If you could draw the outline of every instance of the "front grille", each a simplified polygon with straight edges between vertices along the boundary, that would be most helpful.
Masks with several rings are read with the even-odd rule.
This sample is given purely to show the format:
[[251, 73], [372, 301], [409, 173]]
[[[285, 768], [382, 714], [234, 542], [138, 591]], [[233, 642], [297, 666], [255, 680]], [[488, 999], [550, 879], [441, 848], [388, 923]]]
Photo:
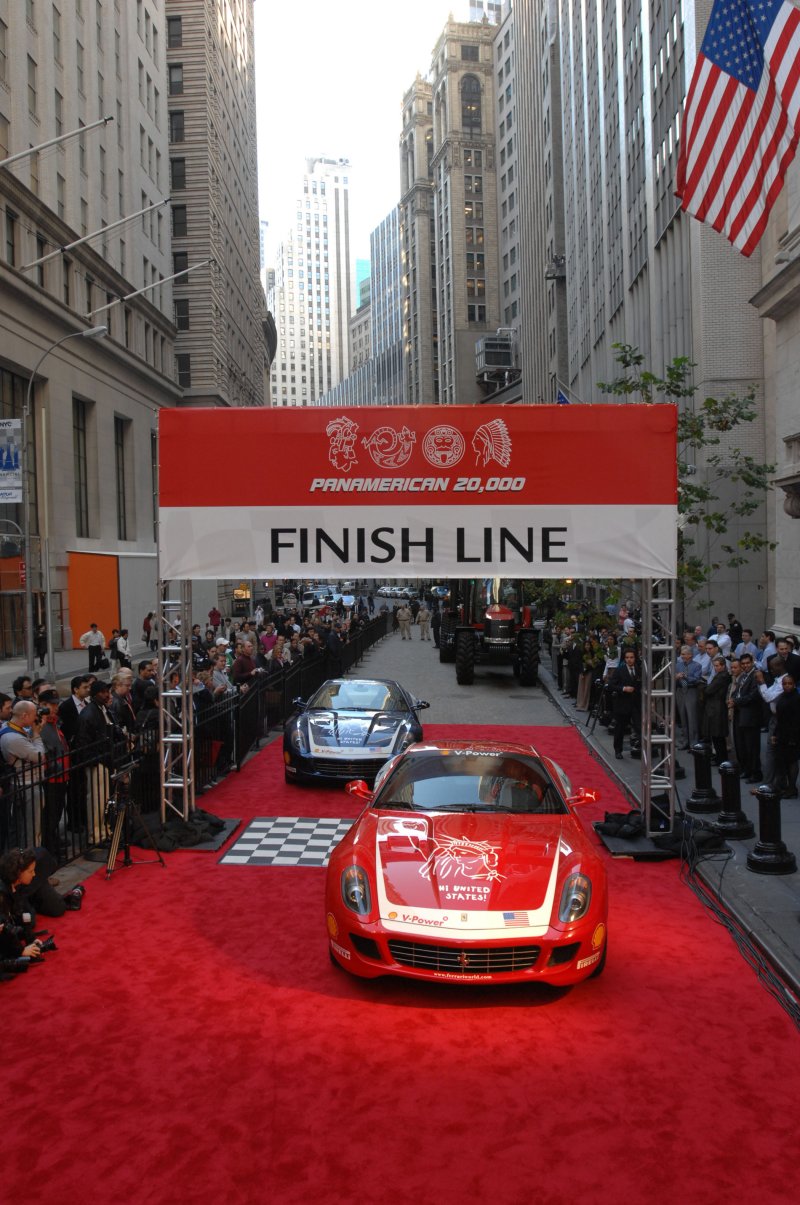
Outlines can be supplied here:
[[533, 968], [539, 956], [541, 947], [535, 945], [519, 945], [490, 947], [446, 946], [398, 940], [389, 940], [389, 949], [394, 960], [402, 965], [418, 969], [468, 975], [510, 973]]
[[313, 758], [313, 764], [316, 771], [328, 777], [339, 778], [344, 780], [365, 779], [373, 778], [383, 766], [387, 760], [386, 756], [377, 759], [369, 758], [349, 760], [341, 759], [329, 759]]

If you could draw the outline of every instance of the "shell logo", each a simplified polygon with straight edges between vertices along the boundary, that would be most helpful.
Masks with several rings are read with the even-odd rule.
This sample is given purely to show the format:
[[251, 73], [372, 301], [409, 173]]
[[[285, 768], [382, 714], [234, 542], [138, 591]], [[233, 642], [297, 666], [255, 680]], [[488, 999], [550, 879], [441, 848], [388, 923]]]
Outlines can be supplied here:
[[335, 938], [338, 936], [339, 930], [338, 924], [334, 915], [329, 912], [326, 918], [328, 932], [331, 938]]
[[598, 950], [602, 945], [606, 936], [606, 925], [600, 922], [596, 927], [592, 936], [591, 943], [593, 949]]

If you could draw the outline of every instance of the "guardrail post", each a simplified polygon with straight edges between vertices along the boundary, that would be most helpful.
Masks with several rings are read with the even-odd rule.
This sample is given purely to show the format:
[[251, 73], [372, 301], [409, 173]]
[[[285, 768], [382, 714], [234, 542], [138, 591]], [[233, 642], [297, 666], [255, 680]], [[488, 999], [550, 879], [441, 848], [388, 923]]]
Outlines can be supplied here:
[[740, 785], [740, 777], [737, 769], [730, 761], [724, 761], [719, 768], [721, 782], [722, 808], [717, 819], [714, 823], [714, 829], [727, 837], [740, 840], [755, 836], [754, 826], [741, 808]]
[[699, 741], [691, 746], [691, 752], [694, 762], [695, 787], [686, 804], [687, 809], [695, 813], [705, 813], [718, 812], [720, 808], [720, 800], [712, 784], [711, 769], [711, 759], [712, 751], [709, 742]]
[[747, 854], [747, 868], [755, 873], [776, 875], [794, 873], [797, 868], [796, 856], [789, 851], [781, 838], [781, 791], [763, 783], [751, 792], [758, 799], [759, 809], [759, 837], [754, 849]]

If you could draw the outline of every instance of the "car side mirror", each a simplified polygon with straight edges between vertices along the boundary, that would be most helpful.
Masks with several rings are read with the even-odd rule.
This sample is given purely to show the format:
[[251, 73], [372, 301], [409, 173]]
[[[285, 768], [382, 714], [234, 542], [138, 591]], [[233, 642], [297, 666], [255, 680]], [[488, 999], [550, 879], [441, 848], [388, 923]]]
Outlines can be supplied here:
[[430, 708], [430, 703], [426, 701], [420, 700], [415, 700], [414, 705], [414, 710], [421, 710]]
[[599, 790], [591, 790], [580, 786], [575, 793], [568, 798], [569, 805], [578, 805], [593, 802], [597, 802], [601, 799], [601, 794]]
[[305, 700], [299, 697], [292, 700], [292, 705], [299, 710], [305, 710], [307, 705]]
[[367, 802], [371, 801], [375, 794], [364, 780], [355, 780], [347, 783], [345, 787], [346, 792], [357, 797]]

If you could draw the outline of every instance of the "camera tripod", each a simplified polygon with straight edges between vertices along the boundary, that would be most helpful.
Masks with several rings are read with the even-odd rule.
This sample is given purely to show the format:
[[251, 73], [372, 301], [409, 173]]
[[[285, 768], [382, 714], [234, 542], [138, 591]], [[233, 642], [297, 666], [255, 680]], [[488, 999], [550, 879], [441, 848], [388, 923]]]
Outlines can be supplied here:
[[135, 865], [159, 863], [166, 868], [166, 864], [149, 831], [144, 824], [140, 823], [145, 839], [157, 856], [152, 859], [133, 859], [130, 853], [132, 821], [135, 817], [141, 822], [141, 811], [137, 802], [130, 797], [129, 789], [131, 765], [118, 768], [110, 777], [114, 786], [114, 793], [107, 803], [106, 814], [114, 825], [106, 867], [106, 878], [109, 879], [116, 868], [116, 863], [121, 844], [123, 852], [123, 869]]

